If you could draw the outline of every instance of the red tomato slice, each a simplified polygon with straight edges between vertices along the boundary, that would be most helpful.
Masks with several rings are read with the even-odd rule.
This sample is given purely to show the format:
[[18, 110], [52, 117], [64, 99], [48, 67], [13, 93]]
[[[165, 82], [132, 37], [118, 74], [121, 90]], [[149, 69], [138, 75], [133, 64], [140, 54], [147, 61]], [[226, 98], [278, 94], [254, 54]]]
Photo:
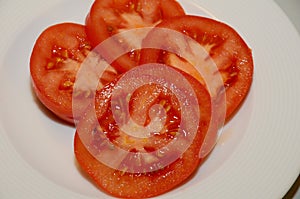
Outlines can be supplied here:
[[[208, 131], [211, 118], [211, 99], [209, 94], [205, 88], [195, 79], [189, 75], [180, 71], [192, 87], [198, 102], [197, 104], [187, 104], [194, 110], [199, 107], [201, 116], [197, 123], [192, 124], [194, 120], [195, 116], [192, 111], [186, 119], [187, 123], [180, 124], [182, 120], [180, 112], [183, 108], [179, 105], [178, 99], [170, 90], [155, 84], [146, 84], [135, 90], [133, 94], [129, 96], [122, 92], [118, 94], [116, 99], [121, 100], [125, 99], [128, 102], [130, 115], [133, 120], [140, 125], [145, 126], [151, 122], [151, 111], [155, 104], [159, 104], [166, 112], [166, 122], [160, 132], [153, 132], [152, 136], [147, 138], [140, 138], [137, 136], [130, 136], [119, 126], [117, 126], [112, 113], [112, 107], [116, 107], [116, 110], [123, 109], [112, 104], [111, 98], [113, 90], [118, 88], [117, 83], [118, 79], [97, 92], [95, 102], [96, 112], [97, 118], [91, 119], [95, 113], [93, 109], [85, 113], [84, 118], [78, 123], [74, 144], [75, 154], [80, 166], [96, 183], [101, 189], [114, 196], [124, 198], [147, 198], [162, 194], [174, 188], [189, 178], [196, 170], [202, 159], [199, 158], [199, 152], [204, 141], [205, 136]], [[136, 172], [129, 172], [136, 169], [141, 164], [159, 165], [166, 154], [158, 150], [175, 140], [175, 138], [182, 141], [174, 147], [169, 149], [170, 157], [176, 157], [173, 162], [154, 171]], [[118, 162], [120, 169], [113, 168], [105, 164], [97, 159], [94, 155], [102, 153], [101, 157], [106, 156], [114, 162]], [[196, 134], [192, 140], [188, 133], [184, 136], [186, 128], [190, 125], [196, 125]], [[185, 151], [179, 156], [178, 155], [182, 143], [189, 141], [191, 142]], [[122, 156], [115, 152], [117, 147], [132, 153]], [[121, 123], [128, 120], [128, 115], [123, 115], [120, 113], [121, 118]], [[179, 124], [182, 125], [183, 130], [178, 132]], [[125, 161], [132, 163], [123, 167]], [[131, 125], [131, 130], [135, 132], [135, 127]], [[141, 153], [147, 154], [141, 158]], [[158, 153], [151, 153], [154, 151]]]
[[[63, 120], [73, 123], [72, 104], [73, 87], [78, 69], [79, 69], [82, 62], [91, 51], [91, 47], [90, 43], [87, 39], [84, 26], [72, 23], [62, 23], [50, 27], [43, 31], [35, 43], [30, 60], [30, 71], [34, 90], [37, 96], [44, 105]], [[112, 71], [105, 73], [103, 80], [105, 81], [109, 81], [117, 75]], [[89, 90], [84, 90], [80, 93], [75, 94], [80, 98], [91, 97]], [[77, 103], [78, 107], [73, 107], [83, 111], [88, 106], [83, 99], [81, 104]]]
[[[87, 34], [91, 42], [93, 47], [96, 47], [97, 45], [113, 35], [124, 31], [130, 29], [146, 27], [153, 27], [164, 19], [171, 18], [169, 17], [184, 15], [185, 13], [179, 3], [174, 0], [120, 0], [116, 1], [110, 0], [96, 0], [92, 6], [89, 14], [86, 19]], [[139, 59], [139, 52], [134, 49], [129, 53], [121, 57], [115, 62], [113, 64], [118, 72], [122, 73], [127, 71], [136, 65]], [[117, 40], [115, 44], [111, 44], [101, 51], [104, 57], [109, 57], [111, 51], [116, 49], [121, 48], [120, 44]], [[130, 41], [121, 37], [120, 40], [125, 40], [125, 43]]]
[[[238, 33], [231, 27], [225, 24], [212, 19], [195, 16], [189, 16], [185, 15], [165, 20], [155, 27], [166, 28], [178, 31], [189, 36], [198, 42], [202, 46], [203, 46], [215, 63], [222, 77], [224, 85], [219, 85], [226, 89], [226, 118], [228, 119], [237, 109], [247, 94], [250, 88], [253, 76], [253, 61], [251, 49], [247, 45]], [[188, 62], [179, 55], [175, 55], [162, 50], [150, 49], [143, 49], [141, 52], [140, 64], [157, 62], [167, 64], [178, 68], [192, 75], [202, 83], [205, 84], [201, 76], [192, 64]], [[152, 38], [150, 33], [144, 41], [146, 43], [150, 43], [156, 40]], [[166, 43], [160, 41], [162, 46]], [[182, 48], [187, 48], [186, 46], [182, 46]], [[216, 95], [211, 97], [216, 98]]]

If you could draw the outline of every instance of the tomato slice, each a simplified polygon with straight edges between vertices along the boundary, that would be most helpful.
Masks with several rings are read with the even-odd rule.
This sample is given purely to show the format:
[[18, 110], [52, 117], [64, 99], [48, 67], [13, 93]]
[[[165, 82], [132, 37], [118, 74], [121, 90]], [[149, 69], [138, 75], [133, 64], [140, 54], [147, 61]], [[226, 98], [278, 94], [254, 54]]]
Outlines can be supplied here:
[[[216, 65], [219, 71], [216, 71], [216, 74], [220, 74], [224, 84], [218, 86], [220, 87], [219, 92], [223, 92], [225, 87], [226, 93], [226, 118], [228, 119], [237, 109], [246, 96], [250, 88], [253, 76], [253, 61], [251, 49], [247, 45], [238, 33], [231, 27], [221, 22], [211, 19], [202, 17], [185, 15], [165, 20], [155, 27], [162, 28], [166, 28], [178, 31], [190, 37], [196, 41], [205, 49]], [[181, 69], [198, 79], [202, 84], [206, 84], [203, 79], [194, 66], [194, 65], [179, 55], [173, 54], [165, 50], [149, 49], [142, 49], [140, 57], [140, 64], [157, 62], [167, 64]], [[161, 46], [165, 45], [166, 38], [159, 38], [153, 39], [150, 33], [144, 41], [145, 44], [153, 42], [161, 42]], [[185, 49], [187, 48], [186, 44], [177, 44], [180, 48]], [[218, 92], [211, 97], [213, 98], [217, 98]]]
[[[40, 101], [49, 109], [58, 116], [64, 120], [73, 123], [72, 104], [73, 87], [76, 77], [77, 72], [79, 69], [81, 64], [89, 53], [91, 52], [91, 45], [87, 38], [84, 26], [72, 23], [63, 23], [54, 25], [44, 30], [35, 43], [30, 60], [30, 71], [33, 87], [36, 94]], [[77, 103], [78, 105], [77, 109], [84, 110], [87, 106], [84, 99], [86, 97], [91, 97], [91, 93], [87, 90], [83, 90], [79, 93], [74, 94], [79, 98], [83, 98], [82, 103]], [[103, 75], [103, 81], [107, 82], [114, 78], [116, 74], [114, 70], [110, 69]]]
[[[173, 0], [120, 0], [116, 1], [110, 0], [96, 0], [92, 6], [86, 20], [87, 34], [91, 42], [93, 47], [96, 47], [97, 45], [113, 35], [131, 29], [147, 27], [153, 27], [164, 19], [171, 18], [169, 17], [184, 15], [185, 13], [183, 9], [177, 1]], [[139, 51], [133, 48], [131, 52], [117, 59], [113, 64], [119, 73], [125, 72], [136, 65], [139, 59]], [[125, 42], [128, 45], [134, 44], [134, 40], [129, 40], [125, 38], [120, 38], [115, 44], [111, 44], [101, 51], [104, 57], [110, 57], [110, 51], [120, 48]], [[136, 36], [140, 38], [140, 35]]]
[[[96, 93], [95, 104], [95, 110], [91, 109], [87, 111], [77, 127], [74, 144], [74, 151], [79, 164], [82, 168], [95, 182], [104, 191], [114, 196], [124, 198], [147, 198], [162, 194], [174, 188], [189, 178], [195, 171], [203, 159], [199, 158], [199, 152], [204, 142], [205, 136], [208, 131], [211, 118], [211, 99], [209, 94], [204, 86], [191, 76], [181, 71], [177, 70], [187, 81], [177, 81], [182, 85], [176, 86], [181, 92], [184, 84], [190, 84], [195, 93], [196, 98], [198, 103], [189, 103], [187, 99], [183, 106], [179, 103], [180, 99], [174, 93], [174, 91], [154, 83], [144, 84], [129, 95], [123, 91], [129, 88], [134, 84], [122, 87], [118, 83], [123, 76], [110, 83]], [[151, 129], [149, 137], [143, 137], [135, 124], [145, 127], [156, 122], [153, 115], [158, 114], [159, 118], [164, 118], [165, 122], [159, 131]], [[124, 107], [120, 106], [124, 101], [128, 104], [129, 114], [124, 114]], [[196, 129], [195, 135], [192, 138], [189, 129], [190, 125], [194, 125]], [[183, 120], [182, 110], [188, 107], [190, 111]], [[200, 108], [200, 116], [199, 120], [193, 120], [197, 117], [193, 111]], [[102, 157], [108, 158], [111, 161], [106, 164], [97, 158]], [[189, 142], [188, 147], [184, 151], [180, 152], [185, 142]], [[114, 167], [107, 165], [110, 162], [116, 163], [119, 167]], [[173, 160], [168, 164], [162, 164], [169, 158]], [[128, 152], [125, 155], [116, 149], [121, 149]], [[120, 89], [116, 96], [112, 97], [116, 90]], [[118, 126], [116, 121], [120, 115]], [[171, 143], [175, 143], [173, 147], [169, 147]], [[116, 99], [117, 103], [116, 105], [112, 99]], [[130, 117], [134, 122], [130, 123]], [[158, 105], [159, 109], [154, 105]], [[113, 117], [114, 110], [116, 111]]]

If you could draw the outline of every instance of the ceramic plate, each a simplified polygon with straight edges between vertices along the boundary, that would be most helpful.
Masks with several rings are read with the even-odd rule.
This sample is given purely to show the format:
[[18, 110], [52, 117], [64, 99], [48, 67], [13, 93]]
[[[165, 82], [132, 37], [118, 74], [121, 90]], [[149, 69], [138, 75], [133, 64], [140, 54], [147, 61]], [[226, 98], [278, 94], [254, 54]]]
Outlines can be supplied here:
[[[280, 198], [287, 192], [299, 173], [300, 169], [300, 126], [299, 122], [300, 114], [300, 81], [299, 77], [300, 71], [300, 38], [295, 29], [279, 7], [272, 0], [260, 1], [256, 0], [248, 1], [229, 0], [223, 3], [217, 0], [207, 1], [201, 0], [185, 1], [181, 1], [188, 14], [200, 15], [215, 18], [232, 26], [241, 34], [253, 51], [255, 65], [254, 80], [251, 90], [239, 112], [227, 123], [213, 152], [197, 173], [189, 182], [166, 194], [157, 197], [159, 198]], [[97, 188], [80, 170], [74, 158], [73, 145], [74, 127], [61, 122], [39, 103], [31, 89], [29, 69], [29, 60], [32, 48], [37, 37], [48, 26], [63, 22], [74, 22], [83, 24], [92, 2], [91, 0], [54, 0], [50, 1], [32, 0], [24, 1], [12, 0], [0, 2], [1, 33], [0, 44], [0, 156], [1, 160], [0, 169], [0, 198], [111, 198]]]

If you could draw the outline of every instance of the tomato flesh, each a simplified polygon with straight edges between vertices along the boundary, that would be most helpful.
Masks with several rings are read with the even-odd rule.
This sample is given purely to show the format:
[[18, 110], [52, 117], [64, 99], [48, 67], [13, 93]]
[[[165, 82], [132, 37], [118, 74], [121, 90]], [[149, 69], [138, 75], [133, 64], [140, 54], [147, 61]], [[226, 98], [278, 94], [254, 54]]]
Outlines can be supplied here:
[[[253, 73], [253, 60], [251, 50], [237, 32], [229, 26], [225, 24], [212, 19], [202, 17], [185, 15], [165, 20], [156, 26], [159, 28], [166, 28], [178, 31], [194, 39], [205, 49], [216, 65], [224, 83], [220, 87], [224, 87], [226, 91], [226, 118], [228, 118], [234, 113], [248, 93], [251, 85]], [[154, 49], [144, 49], [141, 51], [140, 64], [157, 62], [167, 64], [178, 68], [190, 74], [200, 81], [202, 84], [206, 84], [201, 76], [192, 63], [190, 63], [181, 57], [165, 51]], [[153, 42], [153, 37], [151, 40], [151, 32], [147, 37], [144, 42]], [[218, 93], [211, 97], [213, 98], [217, 98]], [[162, 41], [160, 45], [165, 45]], [[218, 90], [222, 92], [222, 88]]]
[[[93, 47], [95, 47], [102, 42], [113, 35], [131, 29], [147, 27], [153, 27], [164, 19], [171, 18], [169, 17], [184, 15], [185, 13], [179, 3], [174, 0], [155, 0], [151, 1], [145, 0], [126, 0], [122, 1], [102, 0], [96, 0], [92, 6], [89, 14], [86, 19], [86, 24], [87, 34], [91, 42]], [[133, 48], [132, 51], [121, 57], [112, 64], [120, 74], [121, 73], [125, 72], [137, 65], [139, 58], [139, 51]], [[102, 56], [110, 58], [110, 51], [115, 49], [122, 48], [122, 42], [115, 41], [117, 43], [112, 44], [101, 51]], [[119, 41], [123, 40], [130, 43], [130, 41], [120, 37]]]
[[[181, 107], [180, 107], [177, 99], [170, 90], [167, 90], [160, 86], [151, 84], [140, 87], [129, 98], [122, 94], [118, 95], [117, 99], [128, 99], [130, 117], [137, 123], [144, 126], [150, 123], [151, 108], [155, 104], [160, 104], [162, 108], [166, 111], [166, 123], [160, 132], [153, 132], [152, 136], [148, 138], [141, 138], [128, 135], [118, 126], [114, 120], [112, 112], [111, 95], [116, 85], [116, 80], [107, 85], [96, 94], [95, 105], [97, 118], [92, 121], [90, 116], [94, 114], [93, 110], [86, 112], [85, 115], [78, 125], [75, 137], [74, 147], [76, 158], [83, 170], [95, 181], [98, 186], [106, 192], [114, 196], [124, 198], [144, 198], [151, 197], [162, 194], [174, 188], [183, 182], [194, 173], [202, 160], [199, 156], [199, 152], [206, 136], [211, 118], [211, 102], [210, 96], [206, 89], [195, 79], [189, 75], [180, 71], [192, 86], [196, 94], [198, 101], [197, 105], [200, 109], [201, 115], [197, 128], [197, 132], [189, 147], [169, 165], [162, 167], [158, 170], [141, 172], [130, 172], [137, 168], [141, 163], [153, 165], [157, 165], [165, 153], [159, 153], [159, 149], [169, 143], [174, 139], [179, 128]], [[119, 161], [120, 169], [111, 168], [97, 159], [93, 154], [102, 152], [115, 151], [115, 148], [121, 148], [132, 153], [120, 158], [117, 153], [113, 155], [113, 161]], [[83, 140], [88, 132], [92, 132], [93, 137], [88, 139], [88, 145]], [[175, 149], [180, 148], [180, 144], [171, 151], [171, 156], [176, 156], [179, 152]], [[128, 121], [128, 116], [125, 115], [121, 121]], [[190, 114], [188, 121], [192, 121], [194, 115]], [[141, 157], [140, 157], [140, 153], [145, 153], [149, 155]], [[105, 149], [104, 145], [110, 145], [109, 149]], [[158, 150], [158, 152], [153, 154], [152, 152]], [[128, 165], [123, 162], [130, 162]], [[191, 138], [187, 137], [183, 140]]]
[[[30, 59], [30, 71], [33, 87], [36, 94], [39, 99], [45, 106], [62, 119], [73, 124], [74, 121], [72, 108], [75, 108], [80, 110], [84, 110], [88, 104], [84, 104], [85, 100], [83, 99], [81, 104], [77, 103], [77, 107], [72, 107], [73, 89], [77, 72], [79, 69], [81, 64], [89, 53], [91, 52], [91, 45], [87, 38], [85, 31], [85, 27], [81, 25], [72, 23], [64, 23], [60, 24], [54, 25], [42, 32], [35, 44]], [[82, 98], [87, 97], [91, 97], [91, 92], [86, 90], [79, 93], [75, 93], [75, 95]]]

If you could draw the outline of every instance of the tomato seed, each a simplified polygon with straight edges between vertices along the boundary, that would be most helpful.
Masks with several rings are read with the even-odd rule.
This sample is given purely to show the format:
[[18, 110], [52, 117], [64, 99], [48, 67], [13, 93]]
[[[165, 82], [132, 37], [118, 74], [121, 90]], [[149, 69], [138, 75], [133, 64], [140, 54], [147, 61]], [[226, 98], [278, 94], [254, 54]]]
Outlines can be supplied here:
[[125, 136], [125, 143], [128, 144], [133, 144], [136, 142], [128, 136]]
[[234, 72], [230, 74], [230, 78], [231, 77], [237, 76], [238, 73], [236, 72]]
[[85, 92], [84, 97], [88, 98], [91, 94], [91, 92], [92, 91], [88, 90], [86, 91]]
[[69, 56], [69, 52], [66, 50], [64, 50], [61, 52], [61, 56], [64, 58], [68, 58]]
[[166, 112], [169, 112], [172, 106], [170, 105], [169, 105], [165, 108]]
[[107, 26], [107, 31], [109, 32], [113, 32], [114, 28], [111, 26]]
[[61, 63], [59, 62], [63, 62], [63, 59], [60, 57], [56, 57], [55, 62], [56, 60], [56, 64]]
[[161, 158], [165, 156], [165, 153], [159, 150], [158, 150], [156, 154], [159, 158]]
[[170, 136], [175, 137], [177, 133], [176, 131], [172, 131], [168, 133]]
[[160, 103], [160, 105], [164, 106], [166, 104], [166, 100], [161, 100]]
[[55, 65], [53, 62], [49, 62], [46, 67], [47, 70], [53, 69]]
[[132, 12], [135, 8], [135, 6], [132, 2], [130, 5], [130, 9]]
[[63, 88], [67, 89], [71, 87], [73, 87], [74, 83], [71, 81], [68, 80], [63, 83]]
[[194, 39], [197, 40], [198, 34], [196, 33], [194, 33], [193, 36]]
[[81, 52], [84, 56], [88, 56], [89, 52], [90, 54], [90, 49], [84, 48]]
[[120, 172], [120, 175], [123, 176], [124, 176], [127, 171], [128, 171], [128, 167], [124, 167]]
[[80, 90], [77, 90], [73, 91], [73, 96], [76, 97], [80, 96], [82, 93], [82, 91]]

